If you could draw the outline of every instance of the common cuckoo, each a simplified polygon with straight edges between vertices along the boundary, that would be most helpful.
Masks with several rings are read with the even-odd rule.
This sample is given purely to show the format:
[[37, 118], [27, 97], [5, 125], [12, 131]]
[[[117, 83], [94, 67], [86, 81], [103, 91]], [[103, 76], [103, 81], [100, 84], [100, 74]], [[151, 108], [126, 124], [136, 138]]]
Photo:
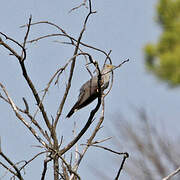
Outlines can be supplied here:
[[[86, 106], [95, 100], [98, 96], [99, 95], [98, 90], [98, 77], [97, 75], [93, 77], [90, 80], [83, 84], [81, 88], [80, 87], [80, 91], [78, 99], [74, 106], [72, 108], [67, 115], [66, 118], [70, 118], [73, 113], [82, 108]], [[107, 88], [108, 88], [110, 78], [110, 74], [111, 70], [115, 67], [112, 65], [106, 64], [102, 70], [101, 71], [101, 80], [100, 85], [101, 83], [101, 88], [102, 92]]]

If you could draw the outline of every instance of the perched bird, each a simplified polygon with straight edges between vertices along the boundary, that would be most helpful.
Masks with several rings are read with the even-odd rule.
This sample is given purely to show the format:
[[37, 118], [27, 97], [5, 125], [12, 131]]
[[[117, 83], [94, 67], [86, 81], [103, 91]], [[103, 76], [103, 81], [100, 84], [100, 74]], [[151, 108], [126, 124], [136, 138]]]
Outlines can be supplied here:
[[[80, 89], [80, 93], [77, 101], [70, 111], [69, 112], [66, 117], [66, 118], [70, 118], [73, 113], [82, 108], [86, 106], [96, 99], [98, 96], [98, 77], [97, 75], [93, 77], [88, 81], [84, 84], [82, 86]], [[108, 87], [110, 78], [110, 73], [111, 71], [115, 66], [107, 64], [105, 64], [105, 65], [101, 71], [101, 88], [102, 92]]]

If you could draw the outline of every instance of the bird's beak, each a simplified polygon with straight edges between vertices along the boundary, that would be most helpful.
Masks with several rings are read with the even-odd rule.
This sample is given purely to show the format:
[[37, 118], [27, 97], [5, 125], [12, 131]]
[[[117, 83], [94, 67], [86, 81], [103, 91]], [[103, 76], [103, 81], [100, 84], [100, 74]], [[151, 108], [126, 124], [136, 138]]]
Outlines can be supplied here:
[[113, 69], [117, 66], [114, 65], [112, 65], [112, 69]]

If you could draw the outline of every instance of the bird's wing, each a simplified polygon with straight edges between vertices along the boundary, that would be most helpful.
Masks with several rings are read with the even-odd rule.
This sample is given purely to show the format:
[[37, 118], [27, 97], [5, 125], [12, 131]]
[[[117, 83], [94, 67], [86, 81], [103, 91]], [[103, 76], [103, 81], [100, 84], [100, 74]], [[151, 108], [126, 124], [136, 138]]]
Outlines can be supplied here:
[[[88, 104], [93, 101], [95, 96], [96, 96], [98, 88], [97, 81], [97, 77], [93, 77], [93, 78], [86, 82], [80, 89], [80, 93], [78, 99], [78, 103], [80, 106], [85, 103], [86, 104]], [[91, 102], [91, 99], [90, 98], [92, 97], [93, 98]], [[88, 101], [87, 103], [85, 102]]]
[[98, 95], [97, 91], [98, 93], [97, 77], [94, 77], [88, 81], [84, 84], [83, 85], [80, 89], [79, 97], [78, 98], [77, 102], [75, 104], [69, 112], [66, 117], [68, 118], [77, 110], [82, 108], [90, 103], [95, 99], [96, 99]]

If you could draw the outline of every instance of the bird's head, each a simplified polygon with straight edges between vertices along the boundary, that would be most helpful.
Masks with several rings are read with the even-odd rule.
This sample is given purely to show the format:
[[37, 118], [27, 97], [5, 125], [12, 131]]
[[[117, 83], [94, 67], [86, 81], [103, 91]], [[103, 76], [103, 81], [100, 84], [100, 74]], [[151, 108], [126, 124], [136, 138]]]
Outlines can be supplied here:
[[115, 66], [111, 64], [105, 64], [104, 68], [107, 69], [111, 70], [111, 68], [112, 70]]
[[105, 64], [102, 70], [102, 73], [106, 73], [111, 72], [112, 69], [116, 67], [116, 66], [109, 64]]

